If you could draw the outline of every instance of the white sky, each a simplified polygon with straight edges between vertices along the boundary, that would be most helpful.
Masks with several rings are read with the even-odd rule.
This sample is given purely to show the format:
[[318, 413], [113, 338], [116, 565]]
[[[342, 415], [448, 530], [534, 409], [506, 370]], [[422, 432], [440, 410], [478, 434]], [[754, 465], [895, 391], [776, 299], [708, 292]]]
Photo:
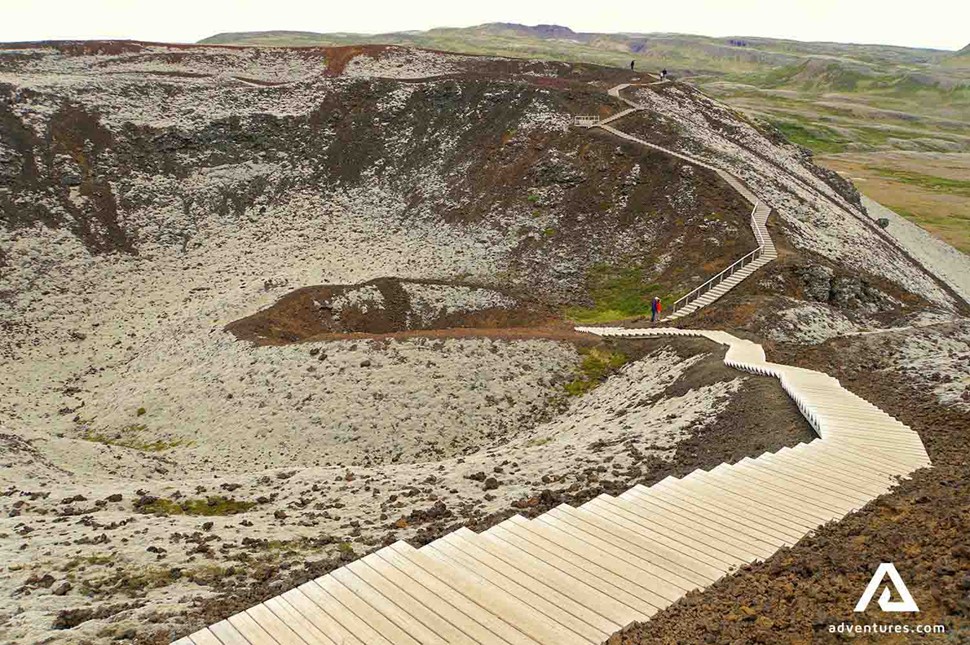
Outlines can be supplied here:
[[324, 32], [340, 31], [369, 33], [476, 25], [487, 22], [550, 23], [564, 25], [579, 31], [612, 32], [673, 32], [721, 36], [762, 36], [809, 40], [887, 44], [958, 49], [970, 43], [970, 1], [966, 0], [777, 0], [616, 0], [610, 2], [582, 0], [354, 0], [338, 2], [295, 0], [0, 0], [0, 42], [49, 39], [132, 39], [171, 42], [193, 42], [219, 32], [285, 29]]

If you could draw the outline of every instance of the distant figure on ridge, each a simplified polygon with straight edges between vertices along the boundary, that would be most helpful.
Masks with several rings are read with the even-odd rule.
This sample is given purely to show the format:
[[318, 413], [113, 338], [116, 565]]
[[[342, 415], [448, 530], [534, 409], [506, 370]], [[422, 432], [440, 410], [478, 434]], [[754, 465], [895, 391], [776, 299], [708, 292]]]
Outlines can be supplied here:
[[651, 322], [656, 322], [660, 315], [662, 310], [662, 305], [661, 301], [659, 297], [654, 297], [651, 303]]
[[632, 71], [634, 71], [635, 65], [635, 60], [631, 60], [630, 65], [631, 72]]
[[664, 68], [661, 72], [660, 77], [661, 81], [666, 80], [667, 76], [667, 70], [665, 69]]

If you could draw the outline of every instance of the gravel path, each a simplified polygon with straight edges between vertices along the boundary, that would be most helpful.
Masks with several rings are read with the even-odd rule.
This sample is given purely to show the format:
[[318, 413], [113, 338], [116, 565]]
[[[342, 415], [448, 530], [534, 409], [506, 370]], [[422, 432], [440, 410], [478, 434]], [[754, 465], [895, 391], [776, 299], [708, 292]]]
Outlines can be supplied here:
[[873, 218], [886, 218], [890, 221], [887, 231], [915, 257], [966, 300], [970, 303], [970, 257], [957, 250], [898, 214], [869, 198], [863, 196], [863, 203]]

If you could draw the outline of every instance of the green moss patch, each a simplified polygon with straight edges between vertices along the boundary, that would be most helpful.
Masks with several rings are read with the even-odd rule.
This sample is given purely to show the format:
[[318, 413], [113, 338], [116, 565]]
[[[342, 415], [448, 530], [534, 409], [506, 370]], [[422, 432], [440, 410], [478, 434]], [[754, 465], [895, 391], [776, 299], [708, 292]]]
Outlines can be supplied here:
[[145, 424], [129, 424], [115, 431], [101, 430], [89, 430], [82, 435], [83, 440], [147, 452], [160, 452], [181, 446], [191, 446], [193, 442], [182, 440], [169, 440], [155, 439], [145, 436], [149, 431]]
[[568, 396], [578, 396], [584, 394], [594, 389], [605, 380], [612, 373], [627, 363], [628, 359], [624, 354], [594, 347], [581, 349], [580, 352], [583, 358], [577, 371], [577, 377], [564, 386]]
[[827, 154], [844, 152], [849, 141], [833, 129], [822, 126], [804, 124], [795, 121], [781, 120], [771, 120], [771, 124], [785, 135], [789, 141], [810, 149], [814, 152]]
[[587, 285], [595, 304], [591, 307], [572, 307], [567, 309], [566, 315], [570, 320], [580, 323], [593, 323], [615, 321], [649, 314], [652, 297], [660, 297], [665, 307], [670, 305], [676, 298], [659, 284], [646, 282], [644, 269], [637, 266], [618, 267], [601, 265], [593, 268], [587, 278]]
[[163, 515], [174, 515], [219, 516], [232, 515], [244, 512], [255, 506], [255, 502], [237, 500], [220, 496], [212, 496], [207, 498], [187, 499], [176, 502], [170, 499], [147, 496], [138, 500], [135, 504], [135, 510], [141, 513]]
[[871, 167], [873, 171], [882, 176], [904, 183], [914, 185], [927, 190], [940, 193], [970, 196], [970, 181], [946, 178], [914, 172], [882, 167]]

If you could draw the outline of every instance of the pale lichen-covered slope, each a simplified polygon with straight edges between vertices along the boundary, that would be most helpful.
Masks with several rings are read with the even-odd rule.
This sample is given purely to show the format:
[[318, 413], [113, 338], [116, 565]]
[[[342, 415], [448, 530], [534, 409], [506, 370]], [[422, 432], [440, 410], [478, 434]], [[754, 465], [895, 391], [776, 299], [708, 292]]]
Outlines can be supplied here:
[[784, 225], [785, 234], [794, 246], [815, 252], [849, 269], [886, 278], [908, 291], [947, 309], [955, 305], [954, 299], [934, 281], [927, 271], [909, 258], [876, 230], [875, 223], [858, 202], [853, 189], [826, 171], [811, 165], [805, 151], [775, 137], [771, 138], [730, 108], [679, 83], [638, 88], [630, 93], [631, 99], [671, 121], [676, 134], [675, 149], [708, 161], [733, 173], [754, 188], [759, 197], [771, 206]]
[[[0, 520], [0, 551], [8, 571], [0, 579], [0, 611], [5, 637], [24, 643], [46, 638], [105, 641], [132, 628], [147, 636], [188, 632], [185, 613], [192, 603], [213, 597], [215, 590], [231, 590], [235, 596], [262, 574], [283, 579], [282, 562], [311, 567], [327, 565], [327, 557], [348, 557], [348, 551], [375, 548], [390, 530], [409, 537], [438, 524], [479, 520], [535, 494], [538, 486], [580, 490], [608, 470], [643, 469], [648, 461], [670, 459], [680, 439], [715, 419], [747, 376], [673, 394], [668, 388], [705, 357], [679, 358], [673, 351], [657, 350], [627, 367], [597, 391], [575, 400], [563, 414], [528, 430], [510, 427], [502, 437], [491, 438], [476, 453], [437, 460], [432, 450], [407, 463], [261, 470], [258, 462], [240, 463], [231, 472], [220, 469], [215, 457], [210, 473], [182, 474], [172, 460], [146, 460], [140, 467], [128, 451], [115, 447], [97, 456], [78, 451], [61, 461], [77, 470], [74, 476], [56, 484], [28, 483], [25, 468], [14, 469], [15, 479], [4, 485], [17, 496], [3, 501], [5, 514]], [[333, 355], [334, 367], [353, 369], [359, 357], [392, 364], [395, 356], [418, 353], [433, 361], [430, 378], [410, 377], [402, 380], [429, 387], [441, 368], [461, 387], [439, 382], [440, 398], [503, 396], [497, 388], [514, 388], [537, 376], [521, 373], [502, 384], [498, 372], [516, 373], [512, 360], [552, 361], [566, 359], [568, 350], [549, 342], [534, 342], [526, 351], [490, 340], [420, 341], [394, 342], [388, 351], [342, 342], [322, 347]], [[147, 512], [156, 497], [176, 502], [215, 496], [257, 502], [245, 514], [198, 516]], [[421, 417], [430, 427], [397, 425], [393, 440], [425, 442], [448, 419], [440, 413]], [[368, 408], [392, 419], [399, 411], [392, 384], [364, 386], [360, 394], [383, 393], [386, 399]], [[82, 472], [95, 458], [129, 476], [93, 479]], [[279, 449], [279, 426], [270, 424], [260, 433], [265, 453]], [[247, 384], [228, 380], [221, 385], [241, 395]], [[72, 630], [57, 629], [73, 616], [79, 621]], [[90, 615], [59, 612], [81, 607], [93, 609]], [[318, 362], [302, 349], [303, 365]], [[285, 356], [275, 348], [259, 348], [278, 358]], [[394, 376], [387, 367], [378, 367], [384, 379]], [[207, 618], [192, 617], [192, 627], [206, 623]], [[367, 453], [366, 443], [355, 447], [361, 456]], [[232, 446], [241, 438], [223, 437]]]

